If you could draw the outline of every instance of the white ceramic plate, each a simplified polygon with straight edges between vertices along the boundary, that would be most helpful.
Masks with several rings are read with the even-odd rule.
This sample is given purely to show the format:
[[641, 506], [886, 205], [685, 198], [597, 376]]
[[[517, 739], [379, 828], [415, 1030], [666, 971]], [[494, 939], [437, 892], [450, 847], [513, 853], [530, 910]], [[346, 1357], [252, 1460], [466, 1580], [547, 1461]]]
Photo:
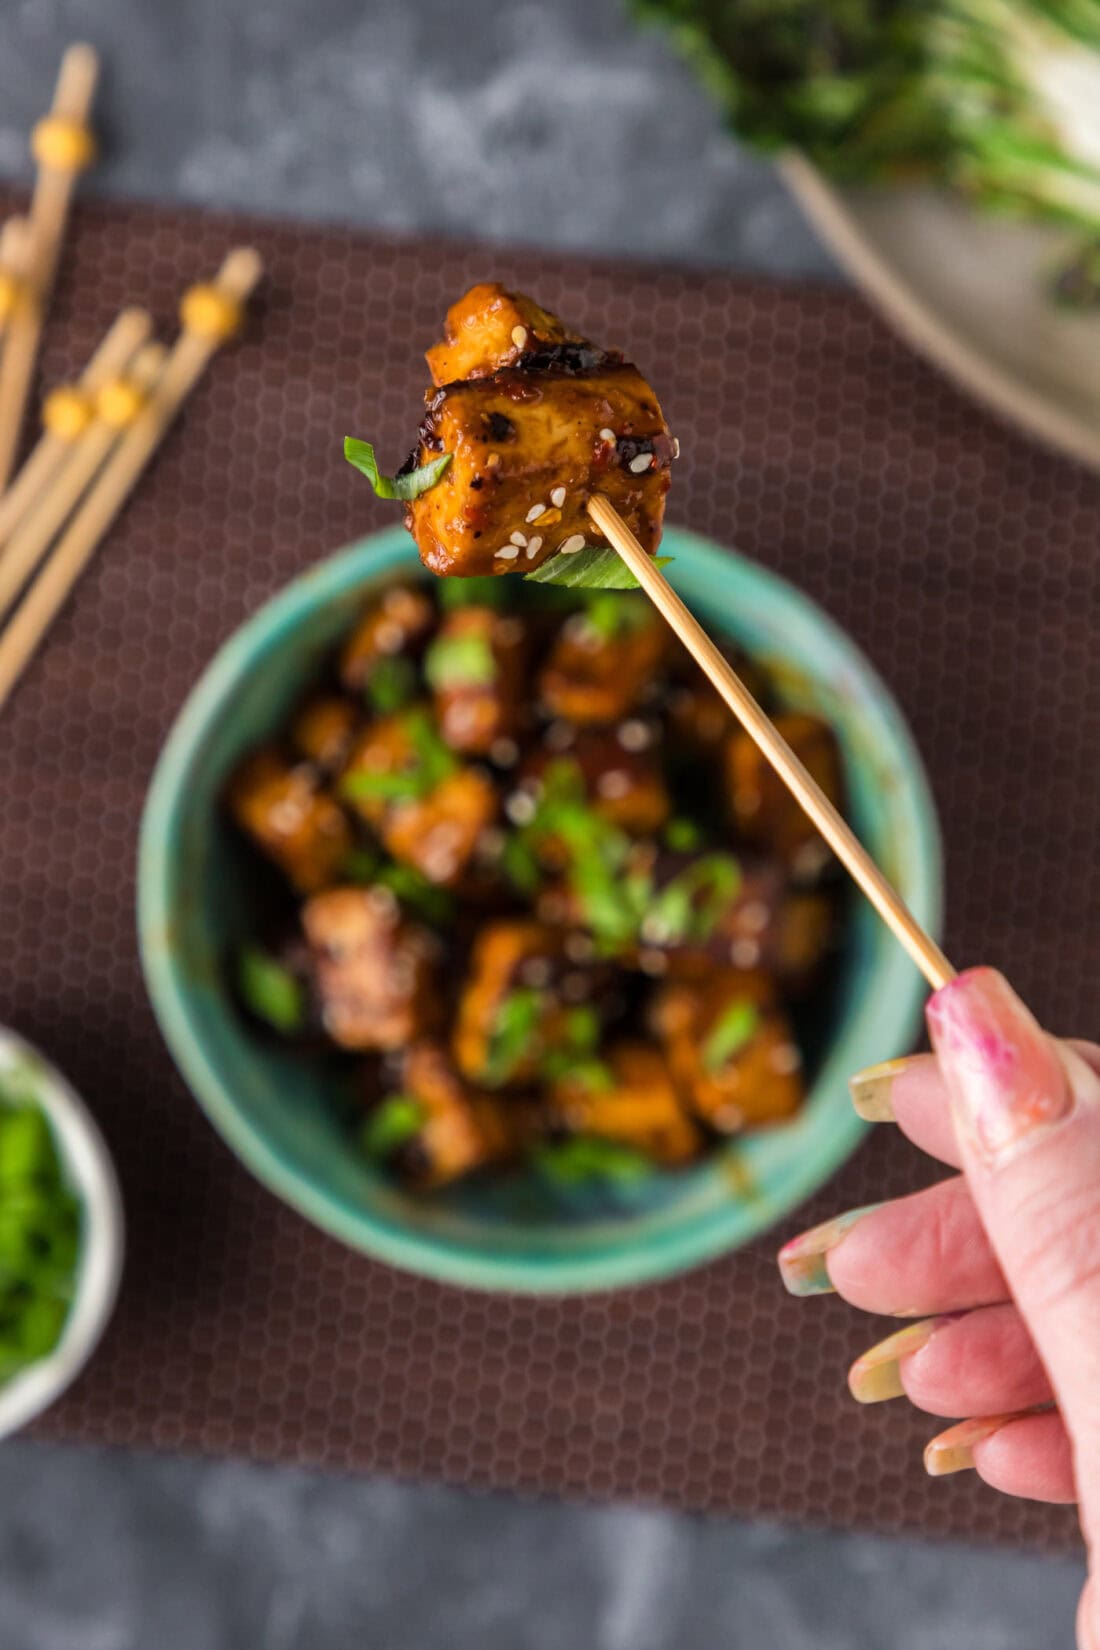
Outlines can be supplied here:
[[10, 1435], [43, 1411], [72, 1383], [93, 1352], [113, 1309], [121, 1270], [124, 1231], [121, 1199], [112, 1161], [94, 1120], [68, 1082], [40, 1053], [10, 1031], [0, 1027], [0, 1071], [26, 1060], [33, 1062], [39, 1073], [38, 1098], [49, 1119], [66, 1177], [83, 1205], [83, 1232], [73, 1303], [62, 1337], [53, 1352], [0, 1386], [0, 1438]]
[[1044, 292], [1044, 278], [1066, 235], [981, 215], [949, 196], [918, 189], [873, 190], [836, 189], [801, 156], [784, 157], [781, 173], [824, 242], [876, 306], [908, 341], [986, 405], [1053, 447], [1100, 471], [1100, 313], [1074, 314], [1054, 306]]

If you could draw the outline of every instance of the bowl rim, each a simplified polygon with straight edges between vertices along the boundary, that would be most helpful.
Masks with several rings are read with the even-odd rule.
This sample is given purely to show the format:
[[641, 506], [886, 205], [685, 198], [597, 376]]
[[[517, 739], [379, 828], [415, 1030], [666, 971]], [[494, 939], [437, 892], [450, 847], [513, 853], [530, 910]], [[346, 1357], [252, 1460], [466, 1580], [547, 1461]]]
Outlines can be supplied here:
[[[243, 1114], [193, 1029], [185, 985], [166, 937], [172, 926], [170, 838], [187, 775], [213, 716], [259, 655], [312, 610], [349, 597], [399, 568], [413, 572], [418, 564], [398, 551], [411, 544], [402, 528], [388, 528], [363, 537], [313, 565], [274, 594], [223, 642], [188, 693], [159, 755], [142, 816], [138, 852], [137, 911], [140, 952], [147, 990], [162, 1034], [184, 1080], [223, 1139], [261, 1183], [318, 1227], [367, 1255], [433, 1280], [482, 1290], [564, 1295], [654, 1282], [719, 1257], [775, 1223], [824, 1184], [868, 1130], [852, 1109], [832, 1119], [829, 1130], [785, 1177], [782, 1197], [757, 1218], [731, 1200], [721, 1217], [597, 1254], [499, 1255], [419, 1231], [345, 1199], [280, 1150]], [[900, 760], [901, 786], [912, 835], [910, 906], [936, 938], [942, 921], [942, 858], [939, 828], [924, 768], [901, 710], [855, 642], [810, 598], [771, 570], [687, 529], [674, 527], [678, 549], [685, 548], [699, 578], [729, 577], [731, 562], [790, 617], [827, 634], [831, 649], [874, 699], [875, 709]], [[872, 1024], [886, 1054], [912, 1042], [924, 994], [923, 980], [900, 948], [894, 946], [829, 1059]]]
[[40, 1080], [38, 1100], [48, 1120], [66, 1176], [81, 1202], [82, 1226], [76, 1288], [62, 1335], [55, 1349], [0, 1386], [0, 1439], [13, 1434], [47, 1409], [77, 1378], [94, 1353], [114, 1309], [121, 1277], [124, 1245], [124, 1216], [120, 1188], [112, 1158], [97, 1124], [80, 1096], [60, 1071], [37, 1047], [11, 1029], [0, 1026], [0, 1060], [13, 1055], [33, 1062]]

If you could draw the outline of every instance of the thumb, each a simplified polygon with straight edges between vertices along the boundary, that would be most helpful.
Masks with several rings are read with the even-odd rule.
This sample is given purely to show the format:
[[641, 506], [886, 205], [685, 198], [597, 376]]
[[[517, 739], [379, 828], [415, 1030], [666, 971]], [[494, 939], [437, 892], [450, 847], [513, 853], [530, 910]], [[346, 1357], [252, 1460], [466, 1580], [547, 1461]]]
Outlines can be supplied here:
[[1047, 1036], [999, 972], [984, 968], [967, 971], [935, 994], [927, 1009], [929, 1029], [952, 1104], [963, 1165], [985, 1229], [1049, 1373], [1074, 1447], [1075, 1470], [1085, 1532], [1095, 1551], [1100, 1551], [1100, 1077], [1071, 1049]]

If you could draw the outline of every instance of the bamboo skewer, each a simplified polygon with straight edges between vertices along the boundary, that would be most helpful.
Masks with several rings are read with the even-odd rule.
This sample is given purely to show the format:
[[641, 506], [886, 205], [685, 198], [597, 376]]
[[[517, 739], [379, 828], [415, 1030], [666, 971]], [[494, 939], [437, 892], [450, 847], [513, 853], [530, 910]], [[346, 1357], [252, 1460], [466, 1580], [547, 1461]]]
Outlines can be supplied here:
[[72, 447], [69, 456], [44, 495], [19, 526], [0, 556], [0, 620], [9, 608], [116, 445], [156, 385], [167, 354], [162, 344], [148, 342], [140, 349], [127, 378], [116, 377], [101, 386], [93, 420]]
[[191, 288], [180, 305], [184, 329], [169, 354], [153, 394], [122, 437], [0, 638], [0, 707], [5, 701], [104, 535], [108, 530], [210, 359], [239, 324], [242, 306], [261, 276], [262, 264], [257, 252], [244, 248], [230, 252], [213, 284]]
[[11, 216], [0, 227], [0, 337], [7, 330], [18, 310], [27, 299], [31, 243], [30, 225], [23, 216]]
[[588, 502], [588, 512], [595, 526], [615, 549], [653, 603], [698, 664], [881, 917], [911, 957], [933, 989], [940, 989], [956, 972], [935, 941], [927, 934], [832, 804], [657, 567], [611, 504], [598, 494]]
[[32, 140], [38, 171], [30, 212], [31, 246], [28, 280], [34, 296], [14, 314], [0, 362], [0, 495], [4, 491], [11, 472], [45, 312], [54, 279], [77, 175], [93, 158], [94, 146], [87, 124], [98, 75], [98, 57], [91, 46], [80, 44], [69, 47], [62, 60], [50, 114], [36, 126]]
[[94, 400], [103, 387], [122, 373], [151, 331], [151, 320], [147, 312], [137, 307], [121, 311], [74, 385], [61, 386], [47, 397], [43, 407], [44, 432], [7, 491], [0, 498], [0, 574], [5, 562], [2, 546], [55, 479], [76, 442], [94, 417]]

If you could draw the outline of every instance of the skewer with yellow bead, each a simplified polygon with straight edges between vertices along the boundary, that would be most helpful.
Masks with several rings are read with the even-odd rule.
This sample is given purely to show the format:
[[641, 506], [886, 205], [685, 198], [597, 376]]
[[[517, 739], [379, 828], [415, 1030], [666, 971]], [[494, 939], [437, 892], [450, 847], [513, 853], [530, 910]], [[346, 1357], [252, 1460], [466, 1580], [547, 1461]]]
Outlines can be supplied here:
[[152, 394], [125, 430], [0, 638], [0, 705], [4, 702], [103, 537], [115, 519], [186, 399], [216, 351], [240, 328], [245, 303], [261, 277], [262, 263], [255, 250], [243, 248], [230, 252], [213, 283], [191, 288], [181, 303], [182, 332], [169, 353]]
[[95, 417], [95, 398], [106, 383], [125, 371], [135, 353], [146, 340], [151, 332], [151, 319], [145, 310], [134, 307], [120, 313], [76, 382], [59, 386], [46, 395], [42, 408], [43, 434], [0, 502], [0, 566], [3, 561], [2, 548], [40, 497], [51, 485], [73, 447]]
[[20, 216], [12, 216], [0, 228], [0, 335], [4, 332], [29, 296], [30, 228], [28, 221]]
[[142, 345], [125, 375], [105, 376], [91, 395], [80, 395], [68, 390], [61, 404], [68, 417], [77, 413], [88, 420], [70, 444], [68, 457], [32, 511], [16, 529], [0, 555], [0, 618], [7, 611], [120, 439], [134, 423], [154, 389], [166, 359], [165, 347], [155, 342]]
[[5, 489], [11, 472], [45, 312], [53, 284], [76, 179], [94, 158], [95, 143], [87, 123], [98, 76], [98, 57], [92, 47], [78, 43], [64, 53], [50, 114], [37, 124], [32, 135], [32, 150], [38, 169], [29, 217], [30, 245], [25, 291], [13, 310], [0, 361], [0, 495]]

